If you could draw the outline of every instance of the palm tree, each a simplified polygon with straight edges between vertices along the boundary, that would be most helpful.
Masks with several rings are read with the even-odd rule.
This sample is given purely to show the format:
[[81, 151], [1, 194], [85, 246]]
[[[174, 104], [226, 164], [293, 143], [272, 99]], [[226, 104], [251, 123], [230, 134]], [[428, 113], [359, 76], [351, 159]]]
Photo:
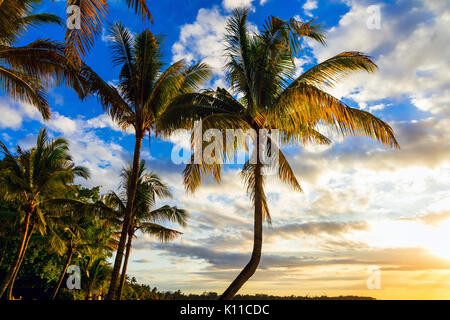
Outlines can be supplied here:
[[[338, 134], [344, 136], [366, 136], [390, 147], [398, 147], [392, 128], [387, 124], [367, 112], [349, 107], [339, 100], [324, 91], [327, 86], [331, 86], [339, 80], [355, 71], [374, 72], [377, 68], [370, 58], [359, 52], [344, 52], [313, 67], [294, 79], [295, 70], [294, 57], [300, 49], [301, 38], [306, 37], [324, 43], [324, 38], [319, 26], [312, 21], [305, 23], [294, 20], [284, 21], [273, 16], [269, 17], [261, 32], [257, 34], [250, 34], [247, 25], [248, 10], [236, 10], [227, 22], [226, 49], [228, 60], [225, 68], [230, 85], [235, 94], [239, 94], [243, 97], [238, 101], [227, 90], [219, 88], [215, 91], [206, 91], [200, 94], [187, 94], [179, 97], [159, 119], [166, 135], [178, 128], [193, 128], [195, 120], [202, 120], [203, 131], [210, 128], [225, 129], [254, 129], [256, 134], [255, 163], [246, 163], [242, 170], [242, 175], [254, 207], [254, 244], [250, 261], [223, 294], [220, 299], [232, 299], [245, 282], [255, 273], [261, 257], [263, 228], [263, 218], [270, 223], [270, 215], [264, 191], [264, 155], [268, 155], [276, 142], [270, 135], [271, 130], [280, 130], [280, 145], [305, 145], [311, 143], [330, 143], [330, 140], [318, 131], [319, 125], [327, 126]], [[188, 191], [193, 191], [198, 187], [205, 176], [212, 175], [220, 182], [221, 165], [217, 162], [212, 164], [187, 164], [184, 173], [184, 182]], [[297, 191], [302, 190], [284, 154], [280, 151], [278, 155], [279, 164], [277, 169], [278, 177]], [[261, 130], [269, 131], [269, 137], [264, 145], [260, 143]], [[238, 147], [249, 150], [245, 139], [239, 139], [235, 142]], [[235, 150], [227, 150], [220, 157], [235, 157]]]
[[81, 261], [81, 270], [83, 278], [83, 288], [85, 292], [85, 300], [90, 300], [92, 297], [92, 293], [94, 290], [94, 288], [101, 288], [102, 284], [106, 282], [110, 273], [110, 269], [107, 264], [104, 257], [98, 257], [95, 255], [86, 255]]
[[[74, 5], [78, 6], [80, 18], [80, 28], [66, 29], [65, 40], [67, 45], [65, 53], [67, 58], [73, 63], [80, 65], [82, 63], [81, 58], [85, 57], [88, 51], [93, 47], [96, 37], [101, 33], [103, 23], [102, 21], [106, 16], [108, 9], [107, 0], [67, 0], [66, 4], [68, 8]], [[150, 20], [153, 24], [153, 18], [147, 5], [145, 0], [126, 0], [127, 5], [134, 8], [136, 14], [140, 15], [142, 18]], [[72, 12], [71, 15], [77, 12]]]
[[121, 265], [137, 186], [141, 146], [144, 136], [149, 132], [149, 141], [152, 133], [158, 134], [159, 129], [156, 125], [158, 117], [172, 101], [176, 97], [181, 94], [196, 91], [199, 87], [211, 74], [209, 67], [201, 63], [189, 67], [182, 59], [163, 70], [160, 38], [147, 29], [134, 38], [128, 29], [118, 22], [111, 27], [113, 59], [113, 65], [121, 67], [118, 88], [108, 84], [97, 75], [88, 67], [84, 65], [82, 73], [89, 84], [89, 89], [98, 99], [115, 122], [124, 129], [133, 127], [135, 134], [135, 145], [130, 183], [120, 239], [114, 265], [107, 299], [114, 299]]
[[50, 14], [32, 14], [34, 7], [41, 0], [2, 0], [0, 4], [0, 86], [2, 91], [13, 99], [28, 102], [38, 109], [44, 119], [50, 119], [50, 108], [46, 99], [45, 90], [50, 87], [64, 85], [71, 87], [76, 91], [80, 98], [84, 98], [86, 94], [85, 87], [77, 67], [69, 62], [64, 55], [65, 46], [46, 39], [39, 39], [25, 46], [14, 46], [15, 42], [31, 27], [35, 27], [43, 23], [51, 23], [62, 24], [57, 16]]
[[33, 231], [37, 226], [41, 233], [45, 233], [45, 217], [48, 212], [46, 206], [64, 190], [70, 188], [69, 184], [78, 176], [86, 179], [90, 176], [88, 170], [83, 167], [75, 166], [69, 152], [68, 142], [60, 137], [49, 141], [46, 129], [41, 129], [37, 138], [36, 146], [26, 152], [17, 146], [17, 156], [13, 155], [1, 141], [0, 145], [4, 156], [0, 169], [0, 182], [6, 196], [20, 203], [17, 210], [21, 215], [21, 240], [14, 260], [0, 287], [0, 298], [16, 276], [24, 256]]
[[[185, 226], [188, 215], [185, 210], [166, 205], [151, 211], [156, 202], [157, 198], [166, 198], [172, 196], [168, 188], [155, 173], [146, 171], [144, 159], [140, 163], [136, 193], [133, 208], [133, 212], [131, 222], [129, 226], [125, 257], [117, 294], [117, 300], [121, 299], [123, 288], [125, 283], [128, 261], [132, 246], [132, 241], [137, 231], [152, 235], [162, 242], [167, 242], [182, 234], [175, 230], [167, 228], [157, 223], [166, 221], [175, 222], [182, 226]], [[114, 192], [110, 192], [105, 199], [105, 204], [114, 210], [111, 214], [117, 218], [117, 224], [122, 225], [126, 203], [127, 191], [130, 185], [130, 181], [132, 174], [132, 168], [130, 167], [122, 172], [124, 193], [120, 196]]]
[[[15, 242], [16, 236], [15, 234], [20, 225], [20, 215], [16, 209], [18, 205], [17, 201], [11, 201], [4, 193], [2, 188], [0, 191], [0, 245], [1, 249], [0, 262], [0, 267], [3, 262], [5, 257], [10, 250], [11, 246]], [[0, 160], [0, 169], [1, 167], [2, 160]]]
[[[104, 227], [100, 220], [82, 214], [80, 215], [71, 209], [70, 211], [62, 216], [53, 219], [52, 234], [51, 241], [52, 247], [61, 248], [58, 252], [66, 257], [60, 275], [59, 279], [51, 294], [50, 299], [54, 300], [56, 297], [66, 273], [67, 269], [72, 261], [72, 257], [75, 255], [81, 258], [87, 250], [92, 253], [94, 250], [101, 251], [111, 251], [116, 247], [113, 235], [112, 229]], [[91, 212], [90, 208], [85, 208], [86, 212]], [[85, 205], [89, 207], [89, 203]]]
[[100, 256], [104, 257], [112, 252], [117, 246], [114, 229], [108, 221], [103, 217], [99, 216], [103, 207], [99, 205], [99, 186], [92, 189], [83, 188], [79, 185], [76, 185], [71, 188], [63, 195], [65, 197], [50, 200], [51, 208], [51, 212], [48, 216], [47, 221], [48, 228], [51, 231], [46, 240], [50, 248], [58, 254], [65, 257], [64, 263], [58, 280], [50, 296], [51, 301], [55, 299], [57, 295], [67, 270], [74, 256], [80, 258], [87, 254], [90, 256]]

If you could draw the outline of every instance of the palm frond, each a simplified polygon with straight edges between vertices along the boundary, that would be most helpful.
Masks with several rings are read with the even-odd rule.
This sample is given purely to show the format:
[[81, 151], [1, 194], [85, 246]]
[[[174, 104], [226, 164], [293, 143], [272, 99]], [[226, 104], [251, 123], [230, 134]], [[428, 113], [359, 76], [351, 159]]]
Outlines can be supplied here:
[[32, 77], [28, 74], [23, 73], [0, 66], [0, 87], [2, 91], [8, 94], [12, 99], [22, 101], [33, 104], [41, 114], [44, 119], [50, 119], [50, 107], [46, 99], [46, 96], [38, 79]]
[[84, 80], [87, 84], [87, 89], [90, 93], [95, 95], [97, 99], [112, 118], [114, 122], [115, 121], [119, 124], [124, 117], [133, 113], [133, 111], [129, 106], [123, 99], [115, 87], [107, 83], [97, 74], [89, 67], [85, 65], [83, 65], [80, 72]]
[[[264, 182], [264, 177], [261, 173], [262, 164], [250, 164], [248, 161], [242, 168], [241, 175], [247, 188], [247, 194], [249, 195], [254, 206], [261, 206], [262, 213], [264, 218], [268, 224], [271, 224], [271, 218], [269, 208], [267, 202], [266, 196], [263, 188]], [[258, 193], [259, 198], [255, 198]]]
[[291, 123], [307, 123], [312, 126], [321, 123], [330, 124], [337, 132], [343, 136], [358, 136], [362, 135], [375, 139], [386, 146], [399, 148], [399, 146], [394, 135], [394, 131], [388, 124], [377, 118], [368, 112], [348, 107], [342, 102], [336, 98], [314, 86], [303, 83], [299, 83], [294, 87], [288, 88], [281, 94], [270, 118], [270, 122], [276, 123], [277, 127], [281, 128], [287, 123], [286, 118]]
[[147, 5], [145, 0], [127, 0], [127, 4], [129, 8], [132, 7], [135, 9], [135, 14], [138, 14], [149, 19], [152, 23], [154, 22], [153, 18]]
[[[207, 163], [199, 164], [192, 163], [186, 165], [185, 169], [183, 171], [183, 175], [184, 185], [187, 191], [193, 193], [200, 185], [203, 179], [207, 177], [212, 175], [216, 181], [216, 182], [220, 183], [221, 179], [221, 164], [205, 164]], [[193, 163], [194, 156], [192, 156], [192, 161]]]
[[279, 34], [283, 39], [283, 41], [293, 55], [297, 55], [301, 47], [301, 40], [305, 37], [312, 39], [322, 44], [325, 44], [325, 36], [323, 31], [323, 27], [320, 23], [315, 23], [316, 19], [313, 19], [307, 22], [302, 22], [292, 18], [288, 21], [278, 18], [274, 16], [270, 16], [266, 21], [264, 27], [264, 33], [267, 37], [268, 34], [272, 35]]
[[281, 150], [279, 151], [278, 160], [278, 174], [282, 182], [283, 182], [291, 186], [294, 191], [302, 192], [302, 189], [289, 163], [285, 157], [285, 156]]
[[2, 0], [0, 3], [0, 44], [4, 45], [8, 44], [10, 45], [23, 35], [27, 31], [29, 27], [36, 27], [42, 23], [54, 23], [61, 24], [61, 20], [55, 15], [42, 13], [40, 14], [30, 14], [40, 2], [39, 0]]
[[186, 210], [175, 207], [170, 206], [166, 205], [150, 212], [149, 217], [152, 221], [157, 222], [169, 221], [172, 222], [177, 223], [181, 226], [185, 227], [186, 226], [189, 215]]
[[314, 85], [318, 87], [328, 86], [333, 87], [335, 84], [356, 71], [365, 71], [371, 73], [377, 71], [377, 66], [368, 56], [358, 52], [343, 52], [311, 68], [298, 77], [289, 87], [294, 87], [299, 83], [305, 83], [310, 85]]
[[[102, 19], [105, 18], [108, 8], [106, 0], [67, 0], [67, 8], [74, 5], [79, 8], [80, 20], [80, 29], [75, 28], [71, 29], [67, 29], [65, 36], [66, 48], [66, 56], [72, 63], [81, 65], [81, 59], [85, 57], [87, 53], [93, 46], [95, 38], [101, 33]], [[77, 13], [73, 12], [70, 15]]]
[[146, 233], [156, 237], [159, 241], [164, 242], [168, 242], [181, 235], [182, 233], [178, 231], [164, 227], [160, 225], [154, 223], [146, 222], [145, 222], [140, 225], [139, 229], [144, 233]]

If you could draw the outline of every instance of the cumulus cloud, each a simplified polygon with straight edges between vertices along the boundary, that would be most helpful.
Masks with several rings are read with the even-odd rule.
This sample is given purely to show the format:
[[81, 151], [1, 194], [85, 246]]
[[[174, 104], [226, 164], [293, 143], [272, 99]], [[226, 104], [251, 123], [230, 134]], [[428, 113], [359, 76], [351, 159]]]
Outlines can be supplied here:
[[0, 127], [3, 128], [9, 128], [16, 129], [21, 127], [22, 123], [22, 117], [20, 113], [16, 110], [12, 108], [11, 107], [7, 101], [0, 101], [0, 114], [2, 115], [0, 118]]
[[[43, 120], [41, 115], [32, 105], [25, 103], [15, 103], [11, 102], [0, 104], [0, 108], [5, 107], [5, 114], [14, 115], [14, 121], [9, 120], [8, 128], [17, 129], [22, 125], [24, 121], [36, 121], [49, 130], [50, 136], [62, 136], [68, 140], [70, 145], [70, 151], [76, 164], [85, 166], [91, 171], [91, 178], [86, 181], [79, 179], [76, 183], [82, 183], [89, 186], [103, 186], [103, 191], [117, 187], [121, 170], [131, 158], [131, 154], [120, 145], [114, 142], [108, 142], [100, 138], [94, 129], [107, 128], [117, 131], [121, 130], [106, 115], [102, 115], [86, 120], [79, 117], [73, 118], [63, 115], [56, 111], [52, 112], [51, 119], [47, 121]], [[24, 148], [29, 148], [35, 145], [36, 138], [35, 134], [27, 134], [27, 136], [19, 141], [19, 145]]]
[[101, 115], [85, 120], [83, 124], [85, 128], [94, 129], [101, 129], [108, 128], [114, 131], [129, 134], [134, 134], [134, 128], [131, 126], [124, 130], [117, 125], [118, 124], [114, 122], [109, 115], [105, 114], [101, 114]]
[[222, 69], [225, 63], [225, 59], [223, 53], [224, 45], [223, 40], [227, 16], [221, 14], [218, 8], [208, 9], [203, 8], [199, 10], [195, 21], [190, 24], [186, 24], [181, 27], [180, 35], [178, 41], [172, 46], [173, 61], [185, 59], [191, 62], [203, 61], [213, 67], [216, 72], [223, 74]]
[[41, 115], [35, 107], [28, 103], [22, 102], [15, 102], [11, 101], [0, 101], [0, 111], [3, 115], [0, 120], [0, 126], [6, 128], [17, 129], [21, 127], [23, 121], [36, 120], [44, 124], [49, 128], [64, 133], [74, 133], [77, 129], [76, 121], [60, 114], [56, 111], [52, 113], [50, 120], [46, 121], [43, 120]]
[[[222, 6], [227, 10], [231, 10], [241, 8], [251, 8], [253, 0], [223, 0], [222, 2]], [[264, 4], [265, 0], [261, 0], [261, 4]]]
[[[221, 87], [228, 87], [225, 78], [225, 73], [223, 69], [226, 63], [226, 57], [224, 53], [225, 45], [224, 39], [226, 30], [226, 22], [229, 15], [224, 13], [216, 6], [210, 9], [203, 8], [199, 9], [196, 19], [193, 23], [188, 23], [182, 26], [178, 40], [172, 47], [172, 61], [176, 61], [184, 59], [191, 63], [198, 62], [202, 62], [206, 63], [213, 68], [215, 76], [207, 86], [212, 88]], [[249, 21], [248, 28], [250, 32], [256, 32], [258, 27]]]
[[443, 119], [429, 118], [424, 120], [394, 123], [394, 127], [401, 147], [400, 151], [391, 150], [375, 149], [368, 151], [360, 150], [359, 152], [342, 154], [340, 157], [345, 163], [350, 165], [360, 163], [366, 167], [377, 171], [382, 170], [395, 170], [399, 168], [412, 167], [426, 167], [432, 169], [436, 168], [449, 162], [450, 156], [450, 119]]
[[381, 13], [381, 28], [368, 28], [367, 23], [371, 13], [368, 9], [370, 1], [346, 1], [350, 7], [348, 12], [341, 18], [338, 25], [330, 29], [327, 35], [328, 39], [327, 46], [323, 47], [315, 43], [311, 43], [317, 61], [322, 61], [344, 51], [354, 50], [361, 51], [373, 56], [380, 69], [376, 74], [372, 75], [361, 74], [350, 79], [330, 91], [339, 98], [345, 96], [353, 99], [363, 108], [374, 104], [383, 99], [404, 98], [409, 99], [418, 109], [436, 114], [448, 114], [450, 99], [450, 74], [449, 69], [450, 43], [448, 39], [450, 35], [448, 26], [450, 14], [450, 3], [443, 1], [403, 1], [399, 0], [392, 3], [387, 3], [380, 5]]
[[[300, 179], [309, 183], [316, 183], [318, 179], [332, 168], [336, 170], [345, 168], [370, 170], [375, 172], [386, 171], [394, 171], [409, 168], [427, 168], [432, 170], [442, 168], [449, 164], [450, 154], [450, 119], [427, 118], [422, 120], [391, 122], [401, 147], [401, 150], [387, 149], [362, 139], [348, 139], [343, 142], [334, 143], [328, 148], [319, 153], [312, 152], [308, 149], [301, 150], [296, 154], [287, 156], [293, 166], [296, 173]], [[328, 198], [333, 196], [327, 194]]]
[[[447, 234], [441, 231], [449, 219], [448, 207], [450, 172], [450, 121], [444, 115], [448, 105], [448, 27], [448, 4], [444, 1], [401, 1], [391, 2], [381, 7], [382, 19], [381, 29], [367, 29], [368, 6], [373, 2], [346, 0], [348, 11], [328, 33], [329, 45], [324, 48], [312, 45], [313, 57], [320, 61], [346, 50], [360, 50], [372, 55], [381, 68], [376, 75], [359, 75], [346, 81], [339, 87], [330, 91], [339, 97], [349, 97], [371, 112], [387, 113], [397, 108], [396, 102], [406, 98], [419, 109], [432, 114], [427, 118], [391, 121], [402, 149], [388, 150], [365, 139], [337, 139], [333, 145], [322, 148], [288, 149], [286, 154], [305, 192], [296, 194], [276, 180], [267, 182], [266, 191], [273, 221], [272, 227], [265, 225], [262, 267], [247, 285], [252, 290], [290, 290], [297, 282], [303, 290], [323, 290], [325, 280], [327, 288], [355, 290], [365, 286], [367, 265], [380, 265], [385, 274], [391, 272], [399, 279], [398, 272], [449, 270], [448, 260], [431, 254], [432, 241], [424, 248], [407, 246], [423, 244], [432, 235], [440, 233], [433, 241], [440, 244]], [[133, 259], [129, 269], [141, 279], [166, 288], [193, 290], [206, 289], [216, 290], [232, 279], [248, 261], [253, 239], [253, 210], [237, 167], [224, 168], [221, 184], [207, 178], [194, 195], [185, 193], [181, 173], [184, 167], [153, 158], [148, 166], [162, 175], [175, 196], [169, 203], [187, 209], [192, 217], [181, 238], [170, 244], [158, 244], [152, 237], [140, 236], [133, 244]], [[104, 114], [91, 118], [72, 118], [55, 111], [50, 122], [43, 122], [39, 114], [32, 106], [6, 103], [0, 103], [0, 127], [15, 130], [28, 121], [39, 121], [48, 128], [53, 136], [62, 135], [69, 138], [76, 163], [90, 168], [94, 176], [86, 185], [103, 185], [105, 190], [117, 187], [121, 168], [131, 159], [131, 149], [119, 139], [130, 139]], [[172, 47], [173, 61], [184, 58], [191, 62], [205, 61], [212, 66], [218, 76], [212, 82], [212, 86], [226, 86], [224, 79], [223, 35], [228, 11], [215, 7], [209, 9], [200, 9], [194, 21], [181, 27], [178, 41]], [[295, 59], [298, 75], [314, 60], [307, 57]], [[168, 141], [186, 147], [190, 144], [187, 136], [174, 135]], [[253, 1], [225, 1], [227, 6], [252, 6]], [[35, 136], [29, 133], [20, 143], [30, 147], [35, 141]], [[315, 1], [305, 1], [303, 10], [315, 13]], [[381, 221], [396, 221], [389, 229]], [[151, 274], [145, 264], [153, 261]]]
[[304, 4], [302, 8], [303, 8], [306, 15], [311, 17], [313, 16], [312, 11], [318, 8], [318, 5], [317, 0], [307, 0]]

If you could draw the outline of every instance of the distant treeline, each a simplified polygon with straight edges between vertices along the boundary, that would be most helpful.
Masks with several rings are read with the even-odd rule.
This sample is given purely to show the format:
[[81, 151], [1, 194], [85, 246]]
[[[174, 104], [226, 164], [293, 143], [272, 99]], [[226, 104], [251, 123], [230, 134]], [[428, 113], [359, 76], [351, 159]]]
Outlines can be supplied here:
[[[147, 285], [137, 283], [134, 277], [131, 280], [127, 279], [127, 286], [124, 291], [126, 298], [130, 299], [155, 300], [217, 300], [219, 297], [218, 293], [214, 292], [204, 292], [201, 294], [186, 294], [179, 290], [172, 292], [160, 292], [156, 287], [152, 288]], [[287, 296], [282, 296], [263, 294], [245, 295], [239, 294], [234, 297], [234, 300], [374, 300], [376, 298], [359, 296], [338, 296], [334, 297], [324, 296], [297, 296], [293, 295]]]

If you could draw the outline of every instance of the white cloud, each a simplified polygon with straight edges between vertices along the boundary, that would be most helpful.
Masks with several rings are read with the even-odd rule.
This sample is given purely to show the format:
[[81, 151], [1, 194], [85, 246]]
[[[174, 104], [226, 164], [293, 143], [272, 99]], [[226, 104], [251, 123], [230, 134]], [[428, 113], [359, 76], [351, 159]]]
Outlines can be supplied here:
[[65, 134], [71, 134], [76, 132], [77, 130], [77, 126], [76, 121], [69, 118], [65, 116], [61, 115], [57, 112], [53, 112], [52, 117], [49, 121], [45, 123], [48, 128], [62, 133]]
[[218, 75], [223, 75], [222, 69], [225, 64], [225, 58], [223, 54], [224, 46], [223, 42], [227, 16], [221, 14], [218, 8], [215, 7], [211, 9], [200, 9], [197, 14], [196, 21], [191, 24], [186, 24], [181, 27], [179, 39], [172, 47], [173, 61], [184, 59], [191, 62], [203, 61], [212, 67]]
[[[198, 12], [196, 19], [193, 23], [182, 25], [178, 41], [172, 47], [172, 62], [184, 59], [191, 63], [202, 61], [212, 67], [215, 75], [211, 82], [206, 84], [206, 87], [211, 87], [215, 89], [217, 86], [228, 88], [225, 79], [225, 73], [223, 69], [226, 63], [226, 56], [224, 55], [225, 43], [226, 22], [229, 15], [223, 15], [217, 7], [209, 9], [201, 8]], [[248, 20], [248, 29], [250, 33], [256, 33], [258, 30], [257, 26]]]
[[121, 132], [129, 134], [135, 133], [133, 127], [130, 127], [126, 129], [128, 130], [123, 130], [113, 121], [109, 115], [105, 114], [102, 114], [98, 116], [90, 119], [87, 119], [84, 123], [84, 124], [86, 128], [99, 129], [108, 128], [118, 132]]
[[132, 157], [118, 144], [114, 142], [106, 142], [101, 139], [92, 131], [86, 131], [81, 133], [63, 136], [70, 141], [70, 151], [76, 164], [85, 166], [91, 171], [91, 178], [86, 181], [79, 180], [78, 183], [82, 183], [91, 187], [99, 185], [103, 187], [102, 191], [104, 192], [118, 187], [120, 180], [120, 173], [123, 167], [127, 165], [127, 161]]
[[[292, 284], [301, 283], [299, 295], [311, 292], [321, 294], [325, 288], [330, 296], [334, 287], [360, 295], [362, 291], [350, 291], [359, 285], [364, 286], [366, 278], [364, 262], [382, 263], [393, 268], [420, 268], [424, 270], [435, 267], [426, 250], [440, 242], [444, 248], [447, 232], [443, 229], [431, 240], [435, 226], [421, 226], [411, 219], [442, 219], [441, 213], [448, 208], [450, 172], [449, 154], [450, 126], [448, 119], [429, 118], [425, 120], [392, 122], [403, 150], [386, 150], [364, 140], [347, 139], [327, 147], [310, 147], [305, 150], [291, 150], [286, 154], [305, 192], [295, 193], [277, 181], [267, 181], [266, 192], [274, 226], [265, 226], [264, 258], [264, 270], [259, 270], [247, 287], [248, 291], [268, 291], [281, 294], [292, 293]], [[361, 2], [349, 1], [349, 11], [329, 33], [329, 47], [313, 47], [316, 58], [322, 60], [345, 50], [361, 50], [373, 55], [382, 69], [376, 74], [351, 79], [335, 90], [337, 96], [350, 96], [366, 109], [372, 111], [395, 108], [394, 98], [406, 96], [420, 109], [439, 113], [448, 108], [448, 46], [446, 42], [448, 19], [444, 1], [427, 1], [424, 5], [434, 16], [426, 21], [414, 19], [414, 10], [404, 1], [404, 10], [383, 8], [382, 30], [368, 30], [366, 26], [367, 10]], [[137, 239], [132, 259], [156, 261], [151, 272], [130, 262], [130, 271], [139, 278], [167, 289], [202, 290], [219, 290], [236, 275], [236, 270], [226, 272], [217, 265], [211, 265], [202, 254], [217, 254], [217, 258], [233, 258], [235, 269], [246, 264], [252, 245], [252, 206], [236, 168], [224, 170], [221, 185], [207, 178], [194, 195], [186, 194], [182, 182], [183, 165], [176, 169], [165, 163], [160, 172], [174, 193], [173, 204], [188, 210], [192, 216], [182, 238], [175, 241], [177, 250], [187, 249], [182, 259], [166, 253], [160, 256], [151, 245], [155, 240], [145, 236]], [[117, 186], [120, 171], [131, 155], [117, 141], [107, 142], [96, 134], [97, 129], [120, 131], [107, 115], [102, 114], [91, 119], [71, 118], [54, 112], [52, 121], [43, 123], [51, 129], [52, 134], [63, 134], [69, 139], [76, 162], [91, 169], [93, 176], [88, 185], [103, 185], [106, 190]], [[174, 60], [186, 57], [189, 61], [204, 61], [212, 65], [222, 77], [213, 80], [214, 85], [224, 86], [222, 67], [225, 61], [222, 52], [226, 16], [218, 8], [200, 9], [194, 22], [181, 27], [180, 38], [173, 47]], [[308, 226], [343, 226], [350, 221], [366, 221], [371, 230], [357, 230], [351, 233], [315, 235], [301, 232], [277, 235], [278, 230], [304, 230]], [[9, 108], [0, 104], [0, 112], [7, 110], [12, 120], [0, 119], [0, 126], [16, 129], [26, 120], [42, 120], [34, 108], [25, 105]], [[413, 281], [397, 271], [393, 277], [405, 282], [396, 284], [402, 291]], [[189, 147], [188, 136], [174, 135], [168, 141]], [[395, 249], [389, 247], [408, 245], [413, 234], [415, 245], [430, 244], [422, 249], [415, 248]], [[295, 62], [298, 75], [310, 60], [297, 58]], [[22, 142], [27, 145], [35, 142], [35, 137], [29, 134]], [[324, 273], [333, 275], [319, 284]], [[288, 260], [288, 268], [280, 268], [280, 263]], [[355, 265], [338, 267], [346, 261]], [[149, 163], [149, 169], [156, 170], [153, 163]], [[142, 157], [150, 157], [144, 149]], [[321, 268], [313, 264], [328, 264]], [[383, 278], [390, 271], [383, 271]], [[203, 251], [197, 251], [200, 243]]]
[[[87, 181], [79, 180], [78, 183], [82, 183], [89, 186], [95, 186], [100, 185], [104, 187], [103, 191], [110, 189], [115, 188], [120, 180], [119, 176], [121, 170], [131, 158], [130, 154], [126, 151], [118, 144], [114, 142], [107, 142], [98, 137], [94, 130], [102, 128], [107, 128], [119, 131], [121, 130], [110, 119], [107, 115], [103, 114], [91, 119], [85, 120], [81, 118], [72, 119], [53, 110], [50, 120], [44, 121], [41, 115], [32, 105], [25, 103], [14, 103], [10, 101], [7, 103], [0, 103], [0, 113], [2, 113], [2, 117], [0, 117], [0, 127], [15, 129], [23, 127], [23, 121], [37, 121], [49, 130], [50, 136], [57, 136], [61, 135], [69, 141], [70, 145], [70, 151], [76, 164], [86, 166], [91, 172], [91, 178]], [[25, 149], [30, 148], [35, 145], [36, 137], [34, 134], [27, 134], [25, 138], [21, 139], [18, 144]]]
[[17, 129], [21, 127], [22, 123], [22, 117], [20, 113], [16, 110], [12, 108], [11, 108], [10, 104], [4, 101], [0, 101], [0, 115], [1, 113], [0, 122], [0, 127], [3, 128], [8, 128]]
[[[223, 0], [222, 5], [226, 10], [231, 10], [239, 8], [251, 8], [253, 0]], [[265, 3], [265, 0], [261, 0], [261, 5]]]
[[296, 57], [294, 58], [294, 62], [296, 69], [294, 77], [298, 77], [306, 70], [303, 68], [303, 64], [304, 65], [311, 62], [311, 58], [310, 60], [309, 57], [298, 58]]
[[384, 99], [407, 98], [418, 108], [435, 114], [439, 113], [448, 114], [450, 101], [450, 44], [448, 40], [450, 36], [450, 3], [443, 1], [426, 1], [410, 2], [398, 1], [393, 4], [384, 4], [381, 8], [381, 29], [369, 29], [366, 24], [369, 14], [367, 10], [368, 5], [361, 1], [348, 1], [351, 9], [341, 19], [336, 27], [331, 28], [327, 34], [328, 44], [325, 48], [317, 44], [312, 44], [314, 54], [319, 62], [331, 57], [343, 51], [361, 51], [373, 56], [380, 69], [376, 74], [360, 74], [350, 78], [330, 92], [339, 97], [345, 96], [353, 99], [360, 104], [369, 104]]
[[35, 107], [28, 103], [24, 102], [16, 102], [10, 99], [2, 99], [0, 102], [0, 113], [3, 117], [0, 117], [0, 127], [5, 128], [17, 129], [21, 127], [23, 120], [34, 120], [43, 121], [41, 116], [39, 112]]
[[312, 11], [318, 8], [317, 0], [307, 0], [304, 4], [302, 8], [304, 9], [305, 15], [310, 16], [311, 18], [312, 14], [313, 16]]

